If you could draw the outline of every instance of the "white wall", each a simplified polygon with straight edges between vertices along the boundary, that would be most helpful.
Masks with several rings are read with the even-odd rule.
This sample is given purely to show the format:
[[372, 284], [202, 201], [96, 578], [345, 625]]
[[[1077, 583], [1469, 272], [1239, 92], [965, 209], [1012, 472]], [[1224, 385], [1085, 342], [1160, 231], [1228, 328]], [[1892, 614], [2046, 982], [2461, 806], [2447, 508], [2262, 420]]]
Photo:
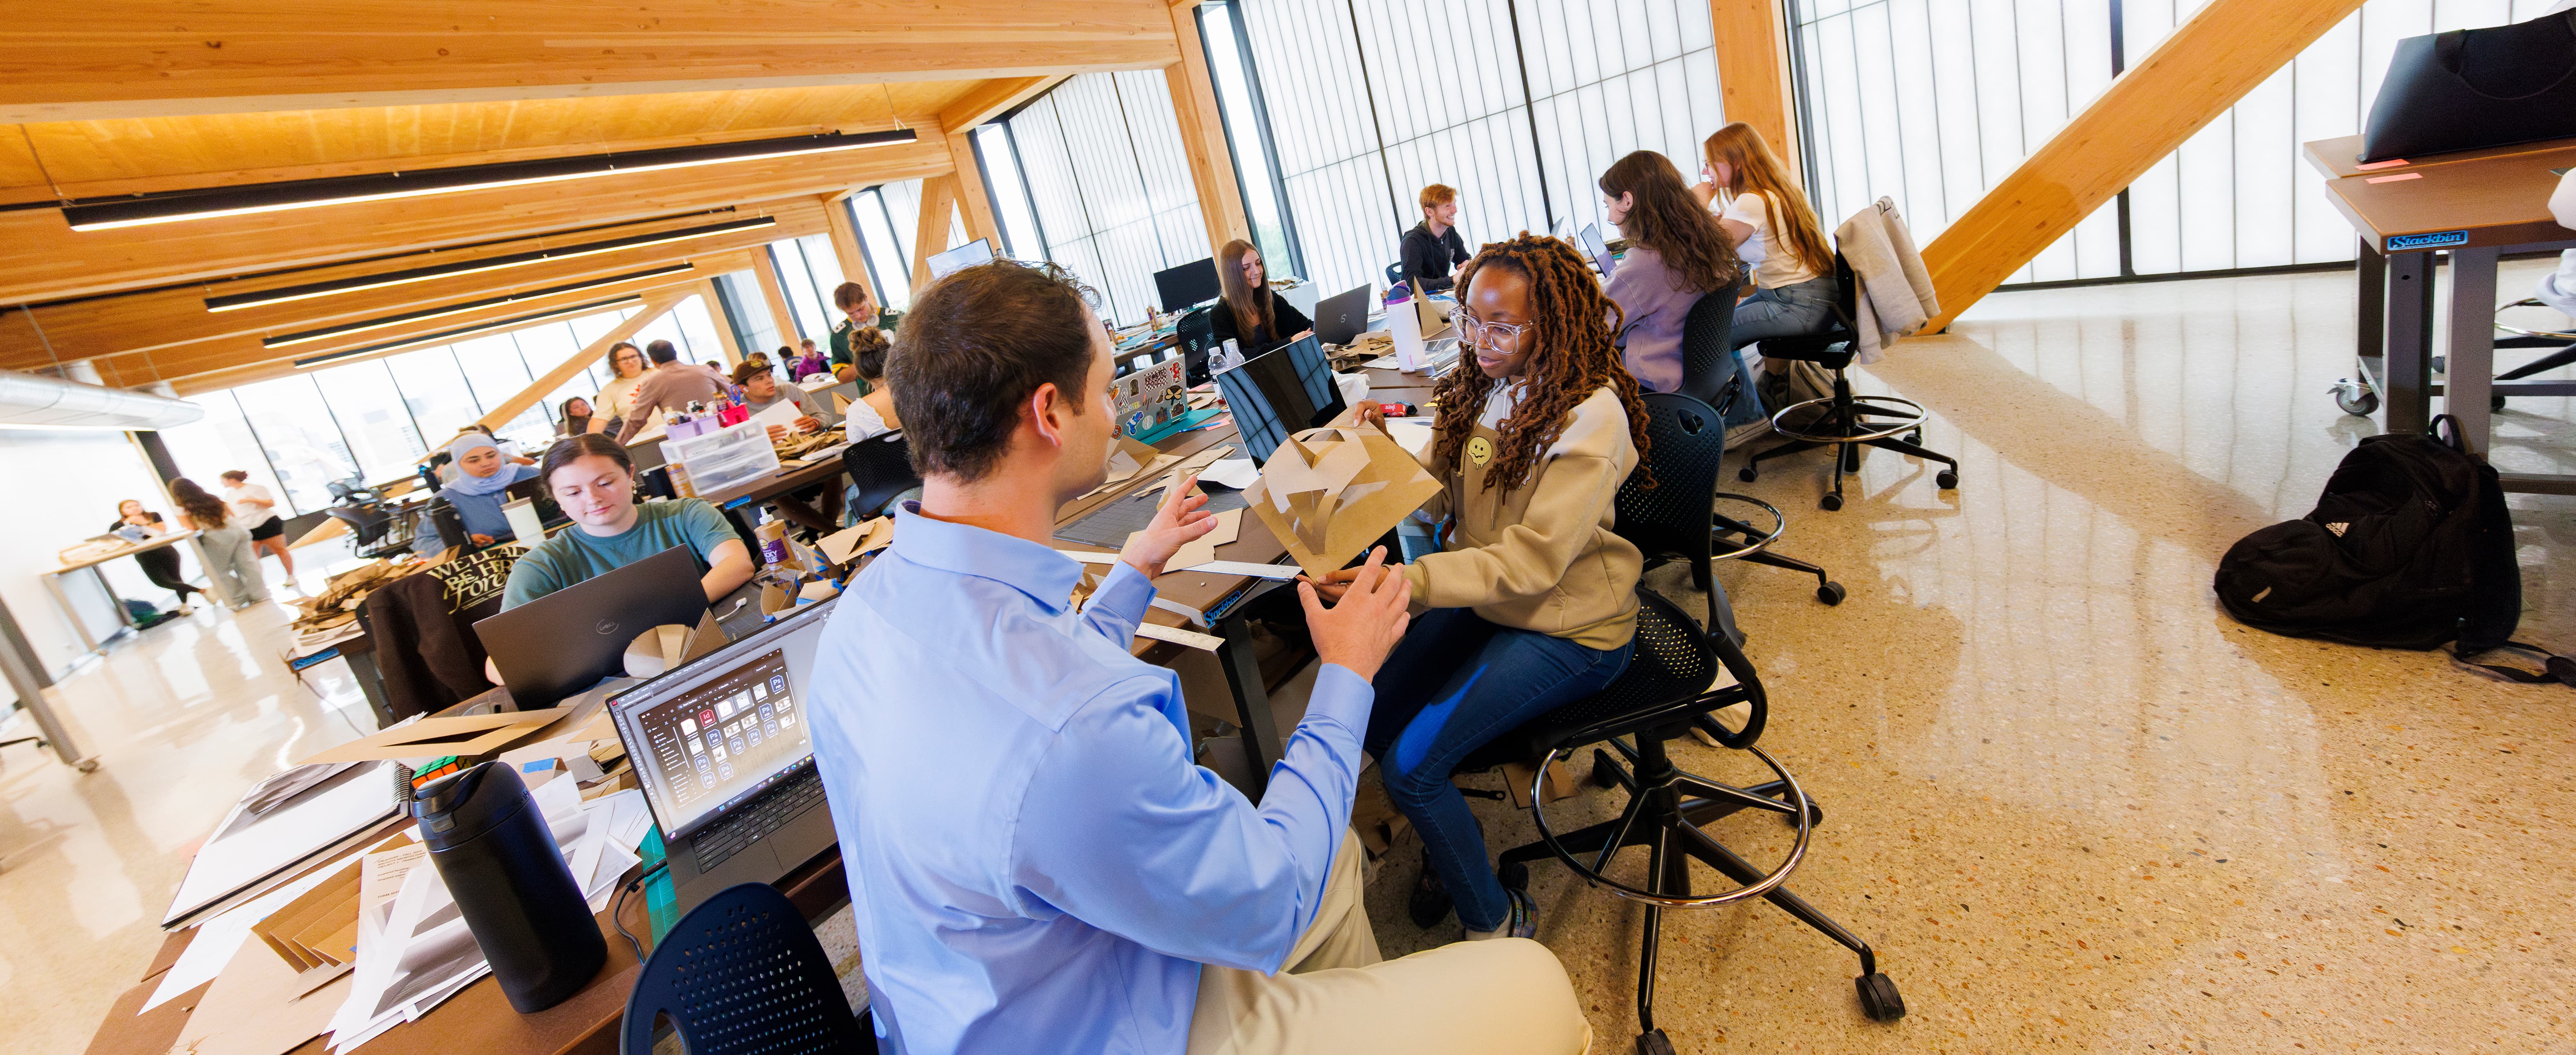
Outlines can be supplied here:
[[[104, 531], [114, 517], [118, 501], [133, 497], [175, 523], [175, 510], [139, 449], [121, 432], [0, 430], [0, 491], [15, 513], [0, 517], [0, 594], [40, 659], [54, 676], [62, 676], [83, 650], [69, 621], [38, 575], [58, 565], [56, 554], [63, 548]], [[150, 585], [131, 560], [118, 560], [104, 566], [119, 596], [169, 606], [173, 595]], [[199, 575], [193, 552], [183, 544], [183, 569], [194, 578]]]

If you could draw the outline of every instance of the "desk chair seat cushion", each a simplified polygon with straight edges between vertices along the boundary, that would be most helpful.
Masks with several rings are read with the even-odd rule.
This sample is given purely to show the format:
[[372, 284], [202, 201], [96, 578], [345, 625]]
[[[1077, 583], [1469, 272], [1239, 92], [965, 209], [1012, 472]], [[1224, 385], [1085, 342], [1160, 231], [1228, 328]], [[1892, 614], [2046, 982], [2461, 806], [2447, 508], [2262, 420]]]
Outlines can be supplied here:
[[1722, 668], [1715, 651], [1686, 614], [1652, 591], [1641, 587], [1636, 636], [1626, 669], [1603, 690], [1564, 705], [1487, 742], [1455, 766], [1458, 772], [1473, 772], [1537, 758], [1553, 748], [1578, 746], [1664, 722], [1686, 719], [1693, 713], [1687, 703], [1708, 690]]
[[785, 896], [767, 883], [745, 883], [723, 890], [693, 910], [671, 929], [642, 968], [623, 1014], [620, 1045], [623, 1055], [651, 1055], [656, 1018], [668, 1016], [689, 1055], [786, 1055], [809, 1052], [874, 1052], [875, 1038], [851, 1012], [828, 957], [803, 916]]

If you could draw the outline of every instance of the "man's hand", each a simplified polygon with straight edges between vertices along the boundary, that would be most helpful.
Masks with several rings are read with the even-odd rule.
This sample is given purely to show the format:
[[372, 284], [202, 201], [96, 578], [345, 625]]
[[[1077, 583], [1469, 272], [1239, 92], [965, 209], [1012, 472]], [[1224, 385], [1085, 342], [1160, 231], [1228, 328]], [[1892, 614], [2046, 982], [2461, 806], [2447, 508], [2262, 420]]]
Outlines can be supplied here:
[[469, 535], [469, 539], [475, 546], [489, 546], [495, 541], [495, 537], [487, 534], [475, 533]]
[[815, 417], [809, 415], [799, 417], [793, 425], [797, 432], [810, 433], [819, 432], [822, 427], [821, 422]]
[[788, 429], [784, 426], [773, 424], [766, 426], [769, 441], [774, 444], [784, 442], [788, 436]]
[[1410, 583], [1399, 571], [1382, 566], [1385, 547], [1375, 547], [1362, 567], [1334, 572], [1326, 578], [1343, 583], [1334, 592], [1338, 599], [1328, 609], [1323, 603], [1317, 582], [1301, 578], [1298, 588], [1314, 645], [1322, 662], [1342, 665], [1370, 681], [1409, 625]]
[[1193, 472], [1170, 487], [1163, 502], [1146, 528], [1131, 536], [1120, 553], [1120, 559], [1150, 578], [1159, 577], [1166, 563], [1182, 545], [1206, 535], [1217, 527], [1214, 517], [1201, 509], [1209, 499], [1194, 487], [1198, 475]]

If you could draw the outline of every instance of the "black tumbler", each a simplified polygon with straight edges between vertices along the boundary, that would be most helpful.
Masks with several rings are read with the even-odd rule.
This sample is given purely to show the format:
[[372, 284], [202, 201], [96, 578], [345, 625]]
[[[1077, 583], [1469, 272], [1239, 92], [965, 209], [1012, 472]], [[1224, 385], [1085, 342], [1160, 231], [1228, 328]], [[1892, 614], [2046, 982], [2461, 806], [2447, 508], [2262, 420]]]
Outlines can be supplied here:
[[412, 807], [420, 837], [513, 1008], [529, 1014], [555, 1005], [581, 990], [606, 963], [606, 942], [545, 821], [515, 769], [497, 762], [486, 762], [417, 790]]

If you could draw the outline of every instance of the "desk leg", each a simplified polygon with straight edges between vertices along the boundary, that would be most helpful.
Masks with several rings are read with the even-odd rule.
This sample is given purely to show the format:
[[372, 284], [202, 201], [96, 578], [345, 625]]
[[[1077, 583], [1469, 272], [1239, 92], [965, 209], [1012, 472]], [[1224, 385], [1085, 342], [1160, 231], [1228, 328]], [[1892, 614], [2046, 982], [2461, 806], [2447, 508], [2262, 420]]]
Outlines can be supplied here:
[[122, 624], [129, 629], [137, 628], [136, 620], [103, 572], [103, 565], [92, 565], [89, 570], [99, 583], [102, 593], [109, 597], [116, 614]]
[[1270, 770], [1281, 757], [1282, 749], [1267, 694], [1266, 685], [1251, 643], [1253, 637], [1247, 621], [1239, 611], [1222, 619], [1221, 634], [1225, 643], [1218, 647], [1218, 659], [1226, 674], [1237, 708], [1239, 725], [1244, 736], [1253, 802], [1257, 804], [1266, 790]]
[[2378, 360], [2384, 357], [2387, 295], [2387, 261], [2368, 238], [2357, 238], [2357, 263], [2358, 281], [2357, 356], [2365, 360]]
[[2426, 252], [2393, 254], [2386, 259], [2385, 386], [2386, 432], [2393, 434], [2422, 434], [2428, 423], [2434, 284], [2432, 253]]
[[60, 582], [60, 573], [49, 573], [41, 576], [67, 621], [86, 650], [96, 653], [101, 647], [101, 643], [92, 637], [79, 613]]
[[2444, 393], [2445, 412], [2455, 419], [2468, 453], [2485, 460], [2490, 446], [2490, 391], [2493, 383], [2494, 319], [2499, 249], [2491, 247], [2452, 250], [2450, 266], [2451, 283], [2447, 370]]

